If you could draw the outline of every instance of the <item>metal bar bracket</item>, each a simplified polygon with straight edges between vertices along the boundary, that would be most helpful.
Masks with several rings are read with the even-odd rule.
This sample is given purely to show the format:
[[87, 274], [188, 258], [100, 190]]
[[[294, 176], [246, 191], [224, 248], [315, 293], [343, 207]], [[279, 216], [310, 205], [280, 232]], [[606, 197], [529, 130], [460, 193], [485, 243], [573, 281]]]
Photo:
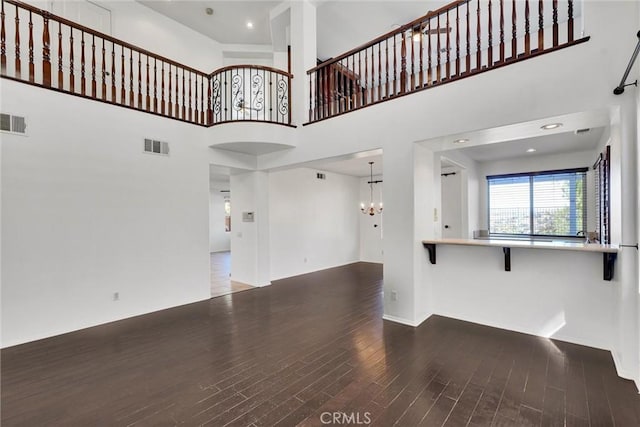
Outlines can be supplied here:
[[436, 244], [430, 243], [424, 243], [423, 245], [427, 250], [429, 254], [429, 260], [431, 264], [436, 264]]
[[603, 253], [603, 280], [607, 281], [611, 281], [613, 279], [615, 262], [617, 258], [617, 253]]
[[504, 259], [504, 268], [507, 272], [511, 271], [511, 248], [507, 247], [503, 247]]

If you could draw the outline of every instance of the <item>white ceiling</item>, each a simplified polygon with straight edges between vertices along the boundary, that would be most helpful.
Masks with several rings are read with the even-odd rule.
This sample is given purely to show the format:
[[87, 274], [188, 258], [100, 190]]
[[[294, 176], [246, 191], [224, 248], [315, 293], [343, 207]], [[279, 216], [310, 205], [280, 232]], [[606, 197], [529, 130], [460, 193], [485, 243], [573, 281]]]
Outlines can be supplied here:
[[[600, 127], [592, 129], [586, 133], [577, 134], [573, 131], [540, 136], [492, 144], [478, 145], [467, 148], [461, 148], [461, 151], [471, 158], [479, 162], [508, 159], [525, 156], [533, 156], [575, 152], [595, 149], [604, 131], [604, 127]], [[531, 154], [526, 151], [531, 148], [537, 150]]]
[[320, 165], [318, 168], [324, 171], [331, 172], [358, 177], [366, 177], [370, 176], [370, 167], [369, 162], [374, 161], [373, 170], [373, 175], [382, 175], [383, 165], [383, 159], [382, 155], [371, 157], [347, 160]]
[[[447, 3], [446, 1], [412, 1], [400, 0], [396, 1], [346, 0], [316, 0], [317, 14], [317, 56], [323, 60], [333, 57], [352, 49], [417, 18]], [[205, 0], [136, 0], [144, 5], [212, 39], [224, 44], [274, 45], [269, 20], [269, 11], [282, 2], [265, 0], [251, 1], [240, 0], [230, 1]], [[204, 10], [209, 7], [214, 10], [213, 15], [207, 15]], [[253, 29], [248, 29], [245, 24], [250, 20], [254, 25]]]
[[[269, 19], [269, 12], [281, 1], [247, 1], [243, 0], [229, 1], [207, 0], [137, 0], [142, 4], [212, 39], [225, 44], [271, 44], [271, 31]], [[204, 10], [211, 7], [214, 11], [212, 15], [207, 15]], [[246, 28], [247, 20], [254, 24], [252, 29]]]
[[[609, 109], [602, 109], [545, 118], [521, 123], [516, 123], [499, 127], [477, 130], [442, 136], [421, 141], [419, 143], [434, 152], [445, 152], [449, 150], [458, 150], [482, 145], [502, 143], [553, 135], [570, 133], [578, 129], [589, 128], [593, 129], [608, 126], [610, 122]], [[563, 123], [561, 127], [551, 130], [541, 130], [542, 126], [551, 123]], [[453, 142], [459, 139], [468, 139], [467, 144], [457, 144]], [[557, 147], [561, 150], [561, 144]]]
[[258, 142], [232, 142], [230, 143], [225, 143], [217, 144], [211, 148], [213, 148], [248, 154], [261, 155], [292, 148], [292, 146], [278, 143]]
[[451, 1], [408, 1], [400, 0], [394, 1], [346, 0], [317, 1], [317, 55], [322, 61], [339, 55], [368, 42], [392, 30], [410, 22], [424, 15], [429, 11], [437, 9]]
[[383, 157], [380, 149], [373, 152], [365, 153], [360, 153], [339, 159], [320, 160], [308, 163], [300, 166], [316, 169], [321, 171], [337, 173], [357, 177], [368, 177], [370, 174], [370, 161], [374, 161], [373, 170], [373, 175], [382, 175], [383, 169]]

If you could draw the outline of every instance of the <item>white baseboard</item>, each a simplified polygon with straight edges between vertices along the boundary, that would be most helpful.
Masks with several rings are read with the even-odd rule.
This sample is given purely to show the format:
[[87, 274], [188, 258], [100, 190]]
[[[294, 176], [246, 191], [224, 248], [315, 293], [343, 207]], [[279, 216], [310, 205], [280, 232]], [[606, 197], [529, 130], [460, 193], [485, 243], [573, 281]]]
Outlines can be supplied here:
[[640, 391], [640, 378], [634, 377], [633, 373], [625, 369], [624, 368], [617, 354], [617, 352], [612, 350], [611, 352], [614, 363], [618, 376], [623, 378], [628, 379], [633, 381], [636, 387], [637, 391]]
[[[617, 375], [623, 378], [632, 380], [636, 386], [637, 390], [640, 391], [640, 378], [634, 377], [633, 373], [625, 369], [615, 351], [610, 348], [610, 346], [606, 345], [579, 337], [561, 334], [557, 334], [548, 338], [552, 339], [605, 350], [610, 352], [612, 356]], [[467, 317], [449, 313], [440, 312], [435, 314], [441, 316], [487, 326], [536, 336], [541, 336], [526, 328], [518, 327], [518, 325], [513, 325], [509, 327], [499, 324], [481, 319]]]
[[563, 341], [604, 350], [611, 351], [610, 343], [601, 342], [584, 337], [569, 335], [561, 333], [557, 333], [550, 337], [543, 336], [538, 334], [533, 330], [524, 326], [525, 325], [511, 324], [507, 325], [502, 323], [474, 316], [465, 316], [458, 313], [453, 313], [445, 311], [438, 311], [434, 313], [436, 315], [478, 324], [495, 328], [507, 330], [556, 340]]
[[259, 283], [251, 285], [252, 286], [259, 287], [263, 287], [270, 286], [272, 284], [269, 280], [269, 282], [261, 283]]
[[322, 271], [325, 270], [341, 267], [362, 262], [358, 260], [353, 260], [333, 265], [323, 266], [316, 269], [306, 270], [299, 272], [289, 274], [288, 272], [286, 276], [278, 277], [272, 277], [271, 280], [274, 281], [286, 279]]
[[410, 320], [403, 318], [387, 314], [383, 315], [382, 319], [409, 326], [416, 327], [420, 326], [424, 321], [428, 319], [431, 315], [430, 313], [424, 315], [420, 318], [416, 320]]
[[261, 283], [249, 283], [244, 281], [240, 281], [236, 280], [232, 277], [230, 277], [231, 282], [236, 283], [242, 285], [256, 287], [265, 287], [271, 285], [271, 283], [270, 281]]
[[94, 321], [72, 326], [49, 331], [45, 333], [26, 336], [22, 338], [9, 341], [4, 341], [0, 344], [0, 348], [3, 349], [32, 342], [50, 338], [57, 336], [87, 329], [125, 320], [179, 307], [192, 304], [208, 301], [212, 298], [209, 294], [205, 298], [197, 297], [177, 302], [171, 305], [160, 305], [156, 307], [138, 311], [134, 311], [118, 315], [109, 315], [98, 321]]

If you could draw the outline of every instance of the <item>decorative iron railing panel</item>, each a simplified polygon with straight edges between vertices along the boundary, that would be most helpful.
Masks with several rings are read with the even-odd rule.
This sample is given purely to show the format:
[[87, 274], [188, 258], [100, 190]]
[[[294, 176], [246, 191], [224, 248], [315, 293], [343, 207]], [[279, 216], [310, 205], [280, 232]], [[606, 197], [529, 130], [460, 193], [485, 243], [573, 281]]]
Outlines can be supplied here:
[[407, 94], [463, 78], [588, 40], [588, 37], [576, 41], [574, 19], [577, 5], [582, 3], [571, 0], [457, 0], [351, 51], [324, 62], [306, 73], [310, 76], [309, 89], [309, 121], [313, 122], [338, 115]]
[[234, 121], [258, 121], [289, 125], [291, 121], [290, 99], [291, 95], [291, 75], [283, 71], [263, 66], [239, 65], [220, 69], [212, 74], [212, 99], [213, 103], [212, 124]]

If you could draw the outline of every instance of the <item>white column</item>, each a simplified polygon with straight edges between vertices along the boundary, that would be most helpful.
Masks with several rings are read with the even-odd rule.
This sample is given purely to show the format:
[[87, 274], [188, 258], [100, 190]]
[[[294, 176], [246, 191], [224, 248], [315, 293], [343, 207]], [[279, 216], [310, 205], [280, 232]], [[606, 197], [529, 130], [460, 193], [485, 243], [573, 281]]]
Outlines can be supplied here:
[[231, 202], [232, 215], [231, 230], [231, 280], [254, 286], [266, 286], [270, 284], [269, 240], [268, 182], [269, 176], [267, 172], [248, 172], [231, 176], [230, 185], [232, 197]]
[[[630, 245], [637, 243], [638, 230], [637, 226], [638, 210], [637, 167], [636, 151], [637, 147], [637, 122], [638, 114], [635, 99], [622, 97], [619, 116], [615, 112], [612, 123], [612, 196], [612, 242]], [[637, 250], [629, 247], [623, 247], [618, 255], [612, 285], [617, 287], [617, 308], [614, 323], [617, 328], [617, 335], [613, 340], [614, 345], [613, 353], [620, 376], [633, 379], [640, 385], [639, 346], [639, 290], [638, 267], [639, 259]], [[620, 195], [613, 194], [614, 188], [620, 188]], [[617, 176], [621, 178], [618, 186], [615, 182]], [[620, 224], [616, 228], [615, 221], [620, 218]], [[615, 232], [619, 228], [620, 234], [618, 239]], [[615, 170], [621, 171], [618, 175]]]
[[433, 237], [434, 223], [434, 156], [432, 152], [415, 144], [399, 144], [395, 140], [393, 146], [384, 149], [384, 174], [385, 188], [394, 189], [385, 193], [385, 214], [384, 259], [384, 319], [416, 326], [432, 314], [430, 284], [424, 283], [423, 271], [428, 261], [427, 253], [420, 242], [424, 239]]
[[309, 80], [306, 72], [316, 66], [317, 57], [316, 40], [316, 7], [306, 0], [292, 2], [291, 7], [291, 28], [290, 35], [291, 39], [292, 61], [292, 71], [294, 78], [292, 84], [292, 120], [294, 125], [301, 125], [308, 121], [309, 101]]

